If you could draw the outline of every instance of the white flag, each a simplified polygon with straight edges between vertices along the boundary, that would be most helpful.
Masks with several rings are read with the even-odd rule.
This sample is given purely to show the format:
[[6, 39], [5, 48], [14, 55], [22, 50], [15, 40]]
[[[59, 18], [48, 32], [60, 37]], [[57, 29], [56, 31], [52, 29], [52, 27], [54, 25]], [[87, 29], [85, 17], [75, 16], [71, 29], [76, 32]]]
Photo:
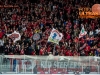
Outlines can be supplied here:
[[50, 35], [48, 39], [48, 42], [52, 42], [58, 44], [60, 43], [58, 42], [62, 39], [63, 35], [62, 33], [61, 33], [57, 30], [53, 28]]
[[11, 34], [7, 34], [7, 38], [8, 37], [12, 39], [14, 43], [19, 40], [21, 39], [21, 37], [20, 33], [19, 33], [15, 31]]
[[79, 35], [79, 39], [80, 38], [86, 35], [87, 33], [84, 28], [84, 26], [83, 26]]

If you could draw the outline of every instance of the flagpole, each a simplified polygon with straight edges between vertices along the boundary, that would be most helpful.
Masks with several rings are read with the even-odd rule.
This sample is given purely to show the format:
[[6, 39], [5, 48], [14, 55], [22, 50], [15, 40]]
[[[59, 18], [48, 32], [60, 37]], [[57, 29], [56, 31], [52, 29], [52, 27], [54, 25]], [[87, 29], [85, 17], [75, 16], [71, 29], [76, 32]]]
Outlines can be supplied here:
[[55, 50], [56, 44], [54, 44], [53, 55], [55, 55]]

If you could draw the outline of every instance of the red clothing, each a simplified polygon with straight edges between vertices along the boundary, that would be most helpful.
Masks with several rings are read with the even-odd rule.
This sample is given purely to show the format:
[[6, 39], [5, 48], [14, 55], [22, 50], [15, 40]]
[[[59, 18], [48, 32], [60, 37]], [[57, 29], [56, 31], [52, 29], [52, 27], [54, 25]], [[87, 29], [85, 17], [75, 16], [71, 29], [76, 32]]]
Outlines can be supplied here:
[[24, 55], [24, 51], [23, 48], [20, 52], [21, 55]]
[[33, 35], [33, 33], [31, 31], [29, 34], [29, 37], [32, 37]]
[[31, 27], [27, 27], [27, 31], [30, 32], [31, 31]]
[[0, 39], [4, 38], [3, 37], [3, 32], [0, 32]]
[[70, 35], [69, 33], [67, 36], [67, 40], [69, 40], [71, 36]]
[[85, 50], [85, 54], [88, 56], [89, 55], [90, 47], [91, 46], [85, 46], [87, 47], [83, 50]]
[[85, 51], [89, 52], [90, 50], [90, 46], [86, 46]]
[[76, 37], [74, 41], [75, 43], [79, 42], [79, 39], [77, 38]]
[[17, 20], [17, 15], [15, 14], [12, 15], [12, 20]]
[[81, 42], [82, 43], [86, 42], [85, 41], [82, 37]]
[[62, 45], [61, 50], [64, 50], [65, 48], [65, 46], [63, 46]]
[[66, 51], [65, 56], [73, 56], [72, 52], [68, 51]]
[[42, 50], [41, 48], [39, 54], [42, 55], [44, 54], [43, 48]]
[[32, 55], [36, 55], [34, 51], [33, 50]]
[[49, 46], [47, 49], [47, 52], [51, 52], [51, 48]]

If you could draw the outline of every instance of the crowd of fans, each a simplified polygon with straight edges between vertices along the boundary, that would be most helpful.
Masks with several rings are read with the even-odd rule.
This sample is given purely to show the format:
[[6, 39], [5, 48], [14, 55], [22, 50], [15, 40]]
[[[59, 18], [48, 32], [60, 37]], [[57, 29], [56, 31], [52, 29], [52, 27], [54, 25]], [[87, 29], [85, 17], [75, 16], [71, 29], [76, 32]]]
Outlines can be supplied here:
[[[83, 19], [79, 18], [78, 9], [80, 7], [92, 7], [93, 4], [100, 3], [96, 0], [38, 0], [35, 2], [34, 2], [27, 0], [0, 0], [0, 5], [16, 5], [19, 7], [15, 8], [14, 7], [10, 8], [0, 8], [0, 40], [4, 41], [3, 42], [3, 44], [0, 43], [0, 53], [3, 53], [7, 55], [9, 54], [26, 55], [49, 55], [51, 52], [53, 55], [70, 56], [99, 56], [100, 54], [100, 19]], [[53, 28], [54, 28], [61, 32], [64, 35], [62, 39], [59, 43], [59, 45], [56, 45], [55, 50], [54, 52], [54, 44], [52, 43], [48, 43], [47, 41], [49, 36], [52, 29]], [[21, 35], [21, 40], [20, 40], [15, 43], [13, 43], [13, 40], [6, 36], [8, 35], [5, 34], [10, 34], [15, 31], [16, 31], [20, 33]], [[81, 26], [84, 25], [85, 30], [87, 31], [87, 35], [81, 38], [79, 38], [79, 34], [81, 30]], [[35, 33], [39, 33], [40, 34], [40, 38], [38, 41], [34, 41], [33, 38], [32, 38]], [[84, 49], [83, 47], [84, 45]]]

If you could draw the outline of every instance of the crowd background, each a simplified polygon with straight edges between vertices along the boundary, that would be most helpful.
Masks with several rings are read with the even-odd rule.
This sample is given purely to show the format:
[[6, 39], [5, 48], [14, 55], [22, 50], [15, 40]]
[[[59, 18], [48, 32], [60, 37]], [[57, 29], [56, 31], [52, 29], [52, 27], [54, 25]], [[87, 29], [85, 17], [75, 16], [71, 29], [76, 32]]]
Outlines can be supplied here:
[[[16, 8], [0, 8], [0, 40], [4, 41], [3, 42], [3, 44], [0, 44], [0, 53], [3, 53], [7, 55], [9, 54], [24, 55], [49, 55], [51, 52], [53, 55], [68, 56], [100, 56], [100, 19], [83, 19], [79, 18], [78, 9], [80, 7], [92, 7], [93, 4], [99, 3], [99, 1], [95, 0], [35, 0], [37, 1], [31, 0], [0, 0], [0, 5], [17, 5], [20, 7]], [[52, 29], [53, 28], [54, 28], [61, 32], [64, 36], [63, 38], [55, 48], [55, 52], [53, 51], [54, 47], [54, 44], [52, 43], [48, 43], [47, 41], [49, 36]], [[21, 35], [21, 40], [20, 40], [15, 43], [13, 43], [13, 40], [9, 38], [8, 38], [6, 34], [10, 34], [14, 31], [16, 31], [20, 33]], [[81, 30], [81, 26], [84, 25], [85, 30], [87, 31], [87, 35], [82, 38], [79, 39], [79, 34]], [[40, 40], [36, 41], [36, 44], [32, 37], [35, 33], [39, 33], [40, 35]], [[83, 48], [82, 48], [85, 43], [87, 45]]]

